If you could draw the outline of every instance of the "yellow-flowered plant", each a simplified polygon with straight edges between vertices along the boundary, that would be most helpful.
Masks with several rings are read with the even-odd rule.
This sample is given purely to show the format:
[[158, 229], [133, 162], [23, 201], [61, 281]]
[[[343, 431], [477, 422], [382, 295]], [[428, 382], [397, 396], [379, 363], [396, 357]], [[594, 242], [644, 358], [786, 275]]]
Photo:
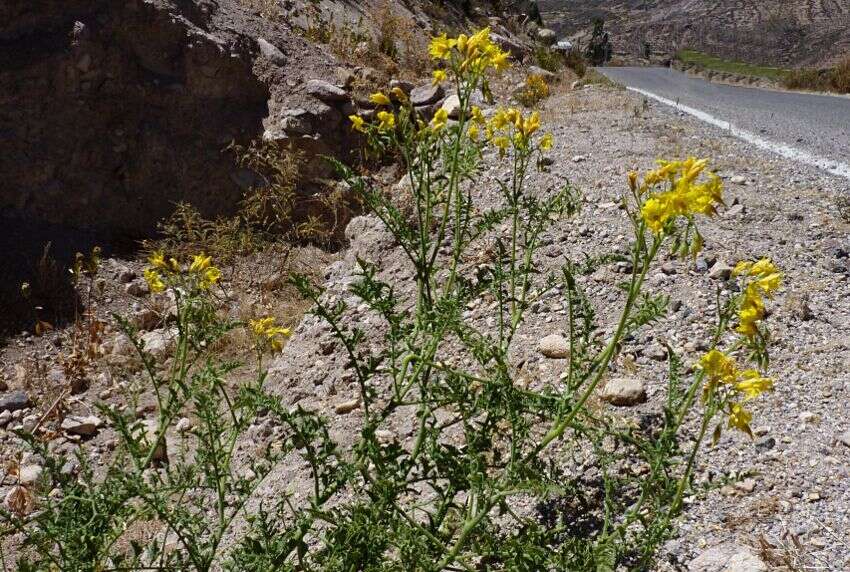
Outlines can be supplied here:
[[781, 285], [781, 274], [772, 262], [768, 259], [762, 259], [754, 263], [746, 261], [739, 262], [734, 269], [732, 275], [746, 278], [743, 298], [741, 302], [738, 314], [739, 324], [736, 330], [750, 340], [756, 342], [758, 337], [763, 337], [758, 325], [765, 318], [765, 298], [770, 298]]
[[191, 262], [185, 268], [173, 257], [166, 258], [162, 252], [154, 252], [149, 258], [150, 267], [144, 271], [144, 277], [151, 291], [157, 293], [164, 291], [168, 286], [177, 286], [207, 290], [219, 282], [222, 275], [220, 269], [212, 265], [211, 258], [203, 253], [194, 256]]
[[528, 76], [522, 89], [517, 93], [516, 98], [524, 107], [532, 107], [550, 96], [550, 89], [548, 84], [543, 76], [537, 74], [533, 74]]
[[706, 377], [705, 385], [703, 391], [703, 402], [713, 399], [719, 400], [719, 408], [727, 412], [729, 427], [737, 429], [753, 436], [749, 425], [752, 415], [745, 409], [741, 400], [746, 401], [753, 399], [765, 392], [773, 389], [774, 381], [762, 375], [755, 369], [740, 370], [735, 359], [717, 349], [713, 349], [703, 356], [700, 361], [700, 366]]
[[249, 320], [249, 325], [255, 339], [257, 351], [261, 352], [269, 349], [274, 352], [280, 351], [283, 347], [286, 338], [290, 337], [291, 331], [287, 328], [276, 325], [276, 317], [267, 316], [262, 318]]

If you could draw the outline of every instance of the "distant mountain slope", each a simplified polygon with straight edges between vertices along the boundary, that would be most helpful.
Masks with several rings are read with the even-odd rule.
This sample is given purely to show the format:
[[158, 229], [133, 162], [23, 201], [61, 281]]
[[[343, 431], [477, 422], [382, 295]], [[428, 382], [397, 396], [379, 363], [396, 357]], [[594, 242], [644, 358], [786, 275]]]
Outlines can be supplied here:
[[637, 53], [644, 36], [651, 43], [654, 51], [672, 51], [682, 48], [692, 48], [725, 57], [756, 63], [781, 66], [824, 65], [850, 53], [850, 1], [846, 0], [538, 0], [546, 24], [564, 35], [573, 36], [585, 31], [596, 17], [602, 17], [611, 31], [617, 52]]

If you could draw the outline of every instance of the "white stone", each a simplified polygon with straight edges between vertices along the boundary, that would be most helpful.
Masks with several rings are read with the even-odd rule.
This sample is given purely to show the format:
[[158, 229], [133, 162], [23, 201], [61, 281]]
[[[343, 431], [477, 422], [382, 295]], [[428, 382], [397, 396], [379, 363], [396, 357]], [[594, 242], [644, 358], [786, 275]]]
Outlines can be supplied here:
[[568, 339], [559, 334], [551, 334], [539, 340], [538, 349], [539, 352], [546, 357], [557, 359], [564, 359], [570, 357], [570, 344]]
[[617, 406], [632, 406], [646, 401], [647, 397], [645, 388], [641, 380], [635, 377], [629, 376], [623, 376], [609, 379], [602, 390], [601, 397], [602, 400]]

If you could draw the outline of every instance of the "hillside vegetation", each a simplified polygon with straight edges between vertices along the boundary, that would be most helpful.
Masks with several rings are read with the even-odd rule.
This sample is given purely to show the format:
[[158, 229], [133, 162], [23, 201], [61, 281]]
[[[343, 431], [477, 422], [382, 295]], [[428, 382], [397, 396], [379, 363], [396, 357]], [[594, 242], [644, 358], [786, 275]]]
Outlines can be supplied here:
[[686, 48], [698, 50], [728, 59], [781, 67], [826, 67], [834, 64], [850, 51], [850, 3], [839, 0], [758, 0], [754, 1], [730, 0], [620, 0], [616, 1], [582, 0], [567, 2], [560, 0], [541, 0], [539, 4], [547, 25], [565, 35], [576, 35], [589, 28], [595, 18], [604, 18], [608, 28], [612, 30], [616, 52], [637, 53], [644, 38], [651, 43], [654, 51], [674, 52]]

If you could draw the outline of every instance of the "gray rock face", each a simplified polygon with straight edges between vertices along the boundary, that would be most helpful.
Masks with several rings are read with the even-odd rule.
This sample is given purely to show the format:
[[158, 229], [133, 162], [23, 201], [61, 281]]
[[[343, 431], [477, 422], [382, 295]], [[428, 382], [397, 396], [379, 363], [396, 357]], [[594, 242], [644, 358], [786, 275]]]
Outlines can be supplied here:
[[540, 340], [538, 347], [539, 352], [546, 357], [557, 359], [565, 359], [570, 357], [570, 349], [569, 340], [560, 334], [551, 334]]
[[340, 102], [347, 101], [349, 97], [346, 91], [334, 85], [322, 80], [315, 79], [308, 81], [305, 85], [305, 91], [310, 95], [324, 102]]
[[613, 405], [620, 406], [632, 406], [646, 401], [647, 397], [645, 388], [641, 380], [635, 377], [619, 377], [609, 379], [602, 391], [601, 395], [601, 399]]
[[307, 110], [300, 108], [290, 109], [283, 112], [280, 124], [284, 131], [287, 133], [299, 135], [306, 135], [312, 133], [313, 129], [311, 119], [311, 115]]
[[766, 572], [768, 569], [765, 563], [759, 558], [747, 547], [733, 543], [725, 543], [705, 550], [688, 565], [689, 572]]
[[5, 411], [13, 412], [19, 410], [27, 408], [30, 404], [29, 396], [25, 391], [19, 390], [8, 393], [2, 397], [0, 397], [0, 412]]
[[410, 93], [410, 98], [412, 105], [417, 106], [429, 105], [438, 101], [444, 97], [445, 93], [443, 88], [439, 85], [434, 86], [430, 84], [425, 84], [412, 89]]

